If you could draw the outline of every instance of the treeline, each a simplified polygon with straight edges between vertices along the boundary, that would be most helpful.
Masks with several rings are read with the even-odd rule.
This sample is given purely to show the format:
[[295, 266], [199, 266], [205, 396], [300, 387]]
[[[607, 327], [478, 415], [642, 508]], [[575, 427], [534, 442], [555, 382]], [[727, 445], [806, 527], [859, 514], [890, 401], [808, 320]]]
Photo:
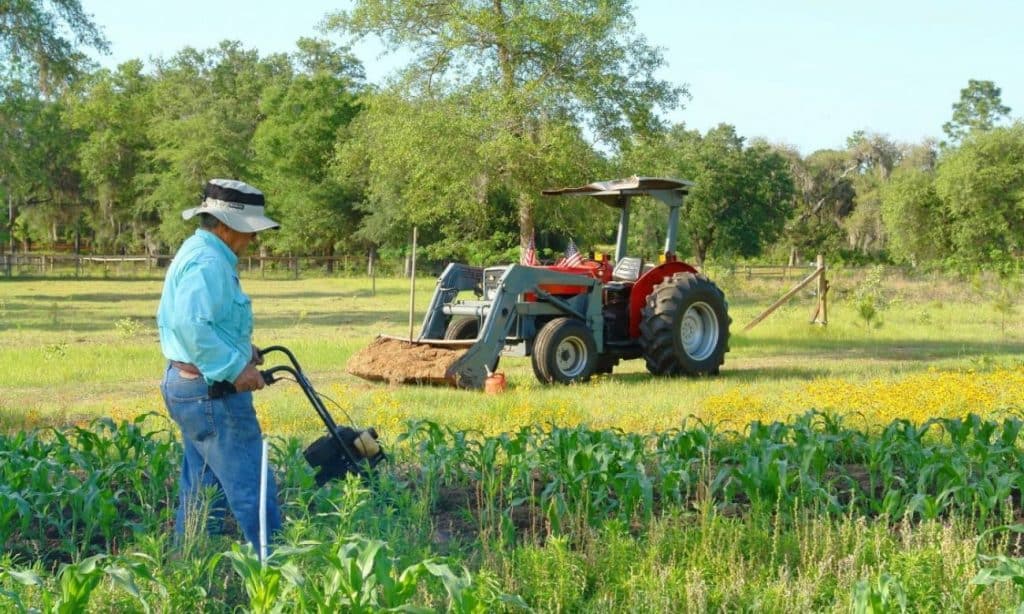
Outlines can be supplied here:
[[[542, 256], [554, 257], [570, 238], [586, 249], [609, 245], [615, 233], [615, 214], [591, 199], [544, 199], [540, 190], [632, 175], [678, 177], [696, 182], [683, 211], [679, 251], [692, 260], [766, 257], [795, 260], [826, 252], [831, 260], [874, 261], [1007, 270], [1019, 262], [1024, 242], [1024, 125], [1011, 120], [995, 83], [971, 80], [954, 103], [944, 142], [898, 143], [881, 134], [857, 131], [842, 148], [802, 155], [792, 147], [745, 138], [726, 122], [704, 133], [659, 119], [689, 97], [685, 89], [651, 76], [664, 66], [663, 57], [634, 30], [629, 0], [575, 3], [551, 0], [505, 3], [359, 0], [352, 10], [328, 16], [324, 30], [345, 41], [370, 34], [411, 52], [409, 64], [382, 84], [367, 84], [362, 65], [346, 45], [316, 38], [300, 38], [293, 53], [264, 55], [229, 40], [206, 50], [186, 48], [169, 58], [128, 61], [110, 71], [87, 63], [77, 46], [105, 47], [96, 27], [80, 15], [63, 28], [79, 34], [74, 45], [42, 45], [40, 41], [63, 41], [61, 30], [28, 29], [0, 14], [0, 49], [6, 66], [0, 73], [0, 194], [9, 208], [4, 240], [22, 250], [80, 243], [104, 253], [169, 253], [192, 230], [179, 213], [197, 202], [202, 184], [211, 177], [240, 178], [261, 188], [268, 196], [268, 214], [282, 222], [282, 230], [260, 236], [263, 254], [333, 256], [377, 252], [385, 257], [406, 251], [414, 225], [426, 257], [481, 263], [518, 259], [519, 250], [534, 238]], [[640, 205], [633, 215], [633, 251], [649, 256], [659, 253], [665, 236], [665, 211], [653, 202]], [[47, 16], [47, 4], [37, 0], [11, 10]], [[61, 0], [60, 6], [81, 9], [76, 0]]]

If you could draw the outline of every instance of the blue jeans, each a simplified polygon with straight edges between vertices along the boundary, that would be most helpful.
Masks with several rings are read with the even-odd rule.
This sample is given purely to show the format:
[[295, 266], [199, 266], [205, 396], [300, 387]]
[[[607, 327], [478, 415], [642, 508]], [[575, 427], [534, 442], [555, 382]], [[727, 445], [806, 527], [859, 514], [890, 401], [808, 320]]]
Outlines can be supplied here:
[[[184, 452], [181, 469], [179, 498], [175, 530], [180, 537], [188, 523], [215, 533], [221, 529], [225, 500], [246, 539], [258, 550], [259, 544], [259, 503], [262, 433], [254, 411], [251, 392], [238, 393], [215, 399], [209, 397], [208, 387], [203, 378], [188, 379], [169, 364], [160, 387], [170, 416], [180, 428]], [[281, 529], [281, 519], [277, 501], [277, 490], [273, 474], [269, 472], [266, 497], [266, 527], [268, 540]], [[203, 492], [211, 486], [216, 494], [211, 501], [202, 501]], [[210, 517], [198, 517], [204, 511], [208, 511]]]

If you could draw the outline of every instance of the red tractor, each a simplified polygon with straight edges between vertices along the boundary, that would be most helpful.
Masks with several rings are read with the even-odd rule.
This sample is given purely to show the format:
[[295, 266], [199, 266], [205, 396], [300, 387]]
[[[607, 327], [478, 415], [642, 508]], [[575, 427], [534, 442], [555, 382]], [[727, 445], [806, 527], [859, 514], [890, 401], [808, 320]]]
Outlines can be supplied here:
[[[587, 380], [593, 373], [610, 373], [621, 359], [644, 358], [648, 371], [656, 375], [717, 375], [728, 350], [730, 317], [723, 292], [692, 266], [678, 259], [675, 251], [681, 208], [691, 182], [672, 179], [634, 177], [623, 180], [592, 183], [581, 187], [543, 191], [545, 195], [591, 196], [620, 211], [614, 259], [599, 254], [574, 266], [531, 266], [516, 264], [482, 268], [459, 264], [450, 264], [439, 278], [419, 336], [413, 341], [383, 337], [364, 351], [386, 356], [384, 374], [368, 354], [349, 362], [349, 371], [364, 378], [408, 382], [444, 382], [463, 387], [481, 388], [489, 372], [494, 371], [501, 356], [531, 356], [535, 376], [544, 383], [569, 383]], [[626, 255], [631, 198], [648, 195], [667, 205], [669, 214], [664, 252], [657, 263]], [[436, 360], [425, 371], [413, 357], [425, 348], [448, 351], [444, 360]], [[475, 291], [475, 300], [459, 299], [462, 291]]]

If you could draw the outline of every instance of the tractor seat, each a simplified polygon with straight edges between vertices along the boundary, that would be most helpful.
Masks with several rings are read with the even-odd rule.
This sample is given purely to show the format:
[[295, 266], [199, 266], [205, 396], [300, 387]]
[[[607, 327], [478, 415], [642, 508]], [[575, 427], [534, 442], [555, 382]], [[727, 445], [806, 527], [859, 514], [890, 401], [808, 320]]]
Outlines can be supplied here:
[[612, 274], [612, 280], [630, 282], [635, 282], [639, 277], [643, 269], [643, 263], [641, 258], [635, 257], [624, 257], [618, 261], [613, 269]]

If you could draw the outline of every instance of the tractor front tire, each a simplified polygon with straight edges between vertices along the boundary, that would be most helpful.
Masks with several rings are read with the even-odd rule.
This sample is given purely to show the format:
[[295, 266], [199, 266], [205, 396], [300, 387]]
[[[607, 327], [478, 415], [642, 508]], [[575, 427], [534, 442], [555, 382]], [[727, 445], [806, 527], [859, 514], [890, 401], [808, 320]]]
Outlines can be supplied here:
[[532, 357], [533, 368], [537, 379], [543, 383], [558, 383], [565, 384], [587, 381], [593, 373], [597, 362], [597, 348], [592, 332], [585, 324], [576, 319], [561, 316], [551, 321], [540, 330], [534, 343]]
[[452, 320], [449, 324], [445, 332], [444, 339], [449, 340], [461, 340], [476, 339], [479, 333], [479, 321], [474, 317], [461, 318], [463, 319]]
[[657, 285], [648, 297], [642, 313], [640, 342], [648, 371], [655, 375], [717, 375], [728, 350], [730, 318], [728, 314], [728, 305], [721, 290], [704, 276], [690, 273], [679, 273]]
[[[479, 334], [479, 322], [477, 318], [473, 317], [464, 317], [466, 318], [454, 319], [449, 323], [444, 336], [444, 340], [474, 340], [478, 338]], [[500, 360], [500, 355], [488, 368], [492, 373], [496, 371]]]

